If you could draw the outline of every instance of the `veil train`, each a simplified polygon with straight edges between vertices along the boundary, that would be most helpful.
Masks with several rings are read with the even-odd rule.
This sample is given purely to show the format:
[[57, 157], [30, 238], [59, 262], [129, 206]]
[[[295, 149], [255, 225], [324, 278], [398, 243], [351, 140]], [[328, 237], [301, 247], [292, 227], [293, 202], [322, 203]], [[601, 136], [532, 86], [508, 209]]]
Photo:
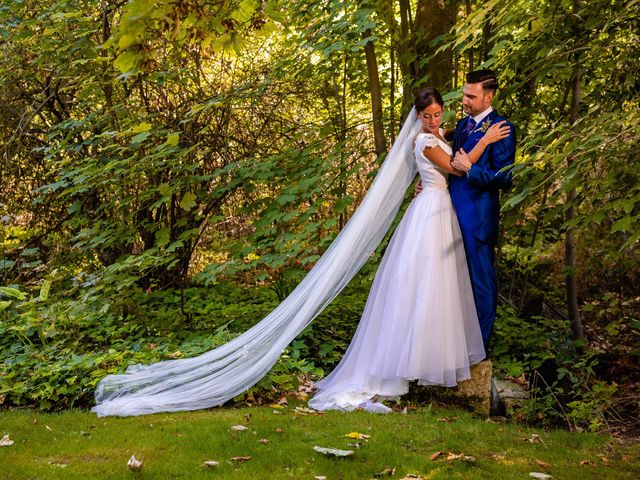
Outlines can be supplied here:
[[95, 392], [96, 406], [91, 409], [99, 416], [133, 416], [153, 413], [202, 409], [220, 405], [245, 391], [256, 383], [268, 372], [291, 341], [334, 299], [353, 277], [379, 245], [400, 208], [405, 193], [416, 173], [412, 144], [414, 138], [421, 129], [421, 125], [412, 109], [369, 190], [349, 221], [317, 263], [288, 297], [268, 315], [257, 324], [231, 341], [197, 357], [163, 361], [149, 365], [132, 365], [122, 374], [108, 375], [99, 382]]

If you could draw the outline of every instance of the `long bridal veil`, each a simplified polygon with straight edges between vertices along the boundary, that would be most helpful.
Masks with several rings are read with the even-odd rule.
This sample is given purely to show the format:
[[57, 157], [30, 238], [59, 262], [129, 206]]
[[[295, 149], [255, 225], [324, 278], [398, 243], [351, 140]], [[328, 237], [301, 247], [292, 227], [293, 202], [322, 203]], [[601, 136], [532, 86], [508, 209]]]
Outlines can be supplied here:
[[393, 221], [402, 202], [404, 195], [416, 172], [411, 143], [421, 127], [412, 108], [387, 157], [365, 197], [347, 224], [316, 264], [287, 298], [260, 322], [231, 341], [197, 357], [164, 361], [146, 366], [131, 365], [124, 374], [110, 375], [101, 380], [95, 392], [96, 406], [91, 410], [99, 416], [131, 416], [160, 412], [194, 410], [220, 405], [245, 391], [259, 381], [271, 368], [288, 345], [344, 288], [378, 246]]

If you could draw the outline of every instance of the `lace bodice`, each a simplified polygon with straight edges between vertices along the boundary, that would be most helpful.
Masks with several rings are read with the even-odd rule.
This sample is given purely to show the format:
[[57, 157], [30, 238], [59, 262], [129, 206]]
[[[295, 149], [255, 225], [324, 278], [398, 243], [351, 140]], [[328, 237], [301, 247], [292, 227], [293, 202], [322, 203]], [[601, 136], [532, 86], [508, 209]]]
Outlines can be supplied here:
[[449, 145], [432, 134], [422, 132], [417, 135], [414, 150], [416, 164], [422, 180], [423, 188], [446, 189], [448, 184], [448, 173], [439, 168], [424, 156], [423, 151], [426, 147], [432, 147], [439, 146], [446, 154], [451, 155], [452, 151]]

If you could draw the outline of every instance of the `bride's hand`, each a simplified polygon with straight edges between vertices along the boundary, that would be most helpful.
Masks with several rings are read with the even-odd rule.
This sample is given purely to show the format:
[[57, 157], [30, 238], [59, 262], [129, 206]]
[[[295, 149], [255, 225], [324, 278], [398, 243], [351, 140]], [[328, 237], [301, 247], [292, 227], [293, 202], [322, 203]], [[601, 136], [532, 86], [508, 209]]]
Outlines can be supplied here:
[[486, 143], [487, 145], [498, 141], [508, 137], [510, 132], [510, 128], [507, 124], [505, 126], [506, 120], [502, 120], [488, 128], [486, 132], [482, 138]]

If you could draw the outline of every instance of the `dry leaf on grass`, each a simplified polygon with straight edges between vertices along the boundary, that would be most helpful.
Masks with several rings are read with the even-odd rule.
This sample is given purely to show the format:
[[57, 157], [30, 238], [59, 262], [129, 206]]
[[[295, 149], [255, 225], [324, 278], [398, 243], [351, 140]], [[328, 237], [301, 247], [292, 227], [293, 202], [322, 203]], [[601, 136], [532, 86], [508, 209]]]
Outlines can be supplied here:
[[230, 430], [239, 432], [248, 430], [248, 427], [247, 427], [243, 425], [232, 425], [234, 426], [230, 427]]
[[14, 441], [10, 440], [9, 435], [10, 434], [5, 434], [0, 441], [0, 447], [9, 446], [14, 444]]
[[269, 444], [269, 440], [265, 438], [262, 438], [258, 440], [258, 443], [263, 444]]
[[[275, 404], [270, 404], [269, 407], [275, 409], [285, 409], [286, 407], [282, 405], [273, 403]], [[275, 411], [274, 413], [276, 413]]]
[[143, 461], [138, 460], [133, 454], [129, 460], [128, 459], [127, 465], [130, 471], [137, 472], [142, 470], [143, 466]]
[[374, 478], [379, 478], [387, 476], [391, 476], [395, 475], [395, 473], [396, 469], [391, 467], [386, 467], [385, 469], [380, 472], [376, 473], [373, 474]]
[[541, 435], [535, 434], [531, 434], [533, 435], [529, 438], [524, 438], [523, 441], [527, 441], [530, 443], [539, 443], [546, 446], [546, 445], [540, 436]]
[[219, 462], [211, 460], [207, 461], [206, 460], [203, 464], [204, 467], [209, 468], [217, 468], [220, 464]]
[[407, 474], [406, 476], [398, 480], [424, 480], [422, 479], [424, 478], [417, 474]]
[[318, 452], [328, 456], [343, 457], [351, 457], [354, 455], [354, 451], [350, 450], [344, 450], [334, 449], [316, 446], [313, 446], [314, 450]]
[[530, 471], [529, 476], [535, 478], [539, 480], [548, 480], [552, 478], [552, 476], [544, 473], [538, 472], [531, 472]]
[[241, 462], [245, 462], [250, 460], [253, 458], [250, 456], [237, 456], [231, 458], [231, 461], [239, 463]]
[[343, 435], [345, 437], [358, 440], [366, 440], [370, 438], [370, 435], [363, 434], [358, 432], [350, 432], [350, 433]]
[[447, 423], [451, 423], [457, 421], [459, 417], [455, 416], [453, 417], [444, 417], [437, 420], [439, 422]]
[[443, 451], [438, 451], [431, 455], [431, 460], [435, 460], [441, 456], [445, 454], [445, 452]]
[[431, 455], [431, 460], [435, 460], [446, 455], [446, 460], [448, 461], [461, 460], [469, 462], [475, 462], [475, 458], [471, 456], [465, 455], [463, 453], [457, 454], [452, 452], [438, 451]]
[[327, 477], [325, 476], [316, 476], [315, 475], [314, 480], [327, 480]]
[[293, 412], [297, 415], [302, 415], [300, 416], [307, 415], [321, 415], [325, 413], [308, 408], [304, 407], [296, 407]]
[[551, 465], [547, 463], [537, 459], [536, 458], [535, 463], [538, 465], [544, 468], [550, 468], [551, 466]]
[[284, 433], [284, 430], [281, 428], [276, 428], [275, 431], [277, 433]]
[[590, 465], [591, 463], [591, 461], [589, 460], [584, 460], [579, 462], [580, 465]]

